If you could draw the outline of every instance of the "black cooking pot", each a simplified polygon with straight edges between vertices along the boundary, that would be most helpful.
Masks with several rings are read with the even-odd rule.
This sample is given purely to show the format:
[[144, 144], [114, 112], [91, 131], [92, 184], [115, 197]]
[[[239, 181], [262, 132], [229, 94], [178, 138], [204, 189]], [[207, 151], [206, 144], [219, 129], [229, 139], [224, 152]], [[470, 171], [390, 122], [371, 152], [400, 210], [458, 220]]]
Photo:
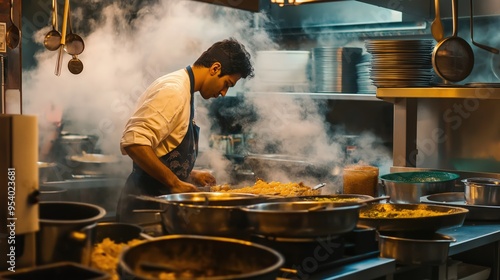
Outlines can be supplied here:
[[123, 251], [119, 259], [118, 272], [121, 280], [138, 279], [158, 279], [159, 273], [166, 273], [173, 276], [177, 279], [202, 279], [209, 280], [244, 279], [275, 280], [284, 262], [284, 257], [273, 249], [246, 241], [229, 238], [200, 236], [194, 235], [168, 235], [134, 245]]
[[98, 220], [104, 217], [106, 213], [105, 209], [99, 206], [91, 204], [78, 202], [62, 202], [48, 201], [39, 203], [39, 216], [40, 230], [36, 233], [37, 257], [37, 265], [49, 264], [62, 261], [68, 261], [86, 264], [89, 259], [89, 252], [84, 248], [90, 248], [85, 236], [92, 233]]

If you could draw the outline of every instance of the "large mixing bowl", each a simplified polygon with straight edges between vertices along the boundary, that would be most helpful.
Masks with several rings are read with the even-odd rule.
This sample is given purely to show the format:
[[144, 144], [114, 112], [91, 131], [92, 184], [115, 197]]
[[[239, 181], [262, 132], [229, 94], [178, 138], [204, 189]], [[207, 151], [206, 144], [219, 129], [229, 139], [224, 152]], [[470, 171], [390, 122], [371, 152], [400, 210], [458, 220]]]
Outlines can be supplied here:
[[159, 279], [160, 272], [165, 276], [172, 276], [172, 279], [204, 279], [208, 280], [245, 279], [265, 279], [274, 280], [278, 275], [281, 267], [284, 263], [284, 257], [273, 249], [246, 241], [228, 238], [191, 235], [168, 235], [132, 246], [122, 252], [119, 262], [118, 271], [121, 279]]
[[380, 176], [386, 195], [390, 196], [390, 202], [395, 203], [420, 203], [420, 198], [427, 195], [446, 192], [456, 191], [455, 182], [459, 177], [459, 175], [454, 173], [434, 171], [420, 171], [418, 172], [403, 172], [391, 173]]
[[477, 177], [475, 178], [469, 178], [462, 180], [465, 186], [465, 190], [464, 194], [466, 203], [472, 205], [479, 205], [500, 206], [500, 180], [492, 178], [485, 178]]
[[249, 231], [252, 233], [266, 236], [289, 237], [304, 237], [335, 236], [352, 231], [356, 226], [359, 216], [360, 204], [341, 206], [337, 204], [324, 202], [312, 201], [295, 201], [291, 202], [272, 202], [250, 205], [242, 208], [246, 213], [248, 219]]

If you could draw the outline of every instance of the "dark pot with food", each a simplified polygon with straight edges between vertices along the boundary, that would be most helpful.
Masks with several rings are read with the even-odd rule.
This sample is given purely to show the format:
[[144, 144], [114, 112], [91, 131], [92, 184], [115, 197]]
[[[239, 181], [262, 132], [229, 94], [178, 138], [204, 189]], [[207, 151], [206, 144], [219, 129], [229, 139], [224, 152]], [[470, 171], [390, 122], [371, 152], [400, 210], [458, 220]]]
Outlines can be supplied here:
[[229, 238], [188, 235], [169, 235], [144, 242], [130, 247], [121, 254], [118, 266], [118, 271], [121, 279], [139, 279], [143, 280], [150, 279], [159, 279], [164, 276], [174, 279], [204, 279], [209, 280], [244, 279], [275, 280], [284, 262], [284, 257], [276, 251], [265, 246], [246, 241]]
[[100, 222], [95, 227], [91, 234], [87, 236], [87, 244], [91, 245], [90, 251], [91, 251], [89, 263], [90, 267], [107, 273], [111, 275], [113, 279], [118, 279], [118, 275], [116, 274], [116, 270], [119, 256], [124, 249], [137, 244], [145, 240], [153, 239], [152, 237], [143, 233], [143, 228], [137, 225], [133, 224], [113, 222]]

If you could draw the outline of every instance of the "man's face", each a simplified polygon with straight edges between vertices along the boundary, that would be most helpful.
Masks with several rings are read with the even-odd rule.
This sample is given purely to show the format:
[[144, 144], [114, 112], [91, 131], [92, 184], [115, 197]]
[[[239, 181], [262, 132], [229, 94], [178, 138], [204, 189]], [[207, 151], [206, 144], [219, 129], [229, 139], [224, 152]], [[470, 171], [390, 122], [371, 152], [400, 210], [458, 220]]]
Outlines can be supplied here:
[[236, 74], [226, 75], [219, 77], [221, 71], [221, 67], [220, 63], [214, 63], [209, 70], [209, 74], [204, 82], [200, 91], [201, 94], [204, 99], [215, 98], [219, 97], [219, 95], [225, 96], [230, 87], [233, 87], [238, 81], [241, 77], [241, 74]]

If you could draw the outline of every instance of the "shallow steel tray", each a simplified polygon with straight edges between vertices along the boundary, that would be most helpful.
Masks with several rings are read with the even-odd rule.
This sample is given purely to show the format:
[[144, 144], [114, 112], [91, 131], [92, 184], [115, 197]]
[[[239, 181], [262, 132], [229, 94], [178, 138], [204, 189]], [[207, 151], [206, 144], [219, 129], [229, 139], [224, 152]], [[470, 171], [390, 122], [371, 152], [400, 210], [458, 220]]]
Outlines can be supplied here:
[[[383, 203], [381, 204], [369, 204], [360, 209], [360, 216], [358, 221], [358, 225], [370, 227], [377, 229], [379, 231], [425, 231], [429, 232], [436, 231], [440, 229], [458, 227], [462, 226], [466, 215], [469, 211], [465, 208], [448, 206], [432, 205], [422, 203], [416, 204], [401, 204]], [[402, 218], [384, 217], [364, 217], [363, 212], [374, 212], [378, 213], [392, 210], [399, 211], [404, 209], [413, 210], [428, 210], [442, 212], [444, 213], [442, 215], [419, 217], [406, 217]]]
[[435, 194], [424, 196], [420, 199], [422, 203], [431, 204], [462, 207], [467, 209], [470, 211], [466, 216], [466, 220], [480, 220], [495, 221], [500, 220], [500, 206], [476, 205], [467, 205], [465, 199], [464, 192], [447, 192], [443, 193]]

